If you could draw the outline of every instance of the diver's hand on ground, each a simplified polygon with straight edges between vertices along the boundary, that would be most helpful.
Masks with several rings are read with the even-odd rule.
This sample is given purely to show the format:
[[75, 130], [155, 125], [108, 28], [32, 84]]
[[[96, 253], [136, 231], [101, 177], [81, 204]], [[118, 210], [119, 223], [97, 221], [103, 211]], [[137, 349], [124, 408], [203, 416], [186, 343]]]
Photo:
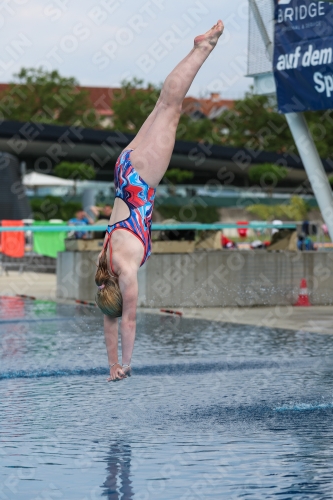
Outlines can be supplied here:
[[108, 379], [107, 380], [108, 382], [112, 381], [116, 381], [121, 380], [127, 377], [121, 365], [117, 363], [111, 367], [110, 368], [110, 375]]

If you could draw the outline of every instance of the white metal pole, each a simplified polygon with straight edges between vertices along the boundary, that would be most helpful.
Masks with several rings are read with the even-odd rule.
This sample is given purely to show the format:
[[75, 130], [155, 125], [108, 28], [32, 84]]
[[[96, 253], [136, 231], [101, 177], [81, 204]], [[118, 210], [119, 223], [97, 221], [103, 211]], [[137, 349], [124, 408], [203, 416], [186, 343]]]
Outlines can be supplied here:
[[272, 41], [270, 39], [263, 21], [259, 10], [257, 5], [256, 0], [249, 0], [249, 5], [255, 19], [258, 28], [260, 32], [261, 36], [266, 48], [269, 58], [271, 61], [273, 58], [273, 51], [274, 49]]
[[308, 177], [320, 209], [323, 218], [328, 230], [332, 243], [333, 241], [333, 194], [325, 171], [320, 157], [303, 113], [286, 113], [286, 118]]

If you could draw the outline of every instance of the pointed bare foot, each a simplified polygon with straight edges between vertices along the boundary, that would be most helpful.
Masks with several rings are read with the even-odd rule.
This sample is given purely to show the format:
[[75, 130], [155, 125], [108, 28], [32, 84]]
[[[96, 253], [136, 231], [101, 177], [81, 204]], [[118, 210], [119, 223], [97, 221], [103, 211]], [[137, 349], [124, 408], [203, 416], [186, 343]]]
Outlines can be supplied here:
[[202, 35], [197, 36], [194, 40], [194, 46], [197, 47], [209, 48], [211, 51], [213, 47], [214, 48], [223, 32], [224, 26], [221, 20], [219, 20], [213, 27], [204, 34]]

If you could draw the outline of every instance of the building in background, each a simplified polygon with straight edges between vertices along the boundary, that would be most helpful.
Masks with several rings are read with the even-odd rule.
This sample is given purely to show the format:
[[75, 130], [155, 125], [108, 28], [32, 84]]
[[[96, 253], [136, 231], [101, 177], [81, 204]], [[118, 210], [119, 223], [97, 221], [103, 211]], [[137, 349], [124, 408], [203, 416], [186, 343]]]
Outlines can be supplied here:
[[209, 98], [204, 98], [186, 97], [183, 103], [183, 112], [189, 115], [194, 119], [198, 119], [207, 118], [212, 120], [218, 118], [224, 111], [233, 109], [235, 105], [235, 101], [228, 99], [222, 99], [219, 93], [211, 93]]
[[[207, 118], [212, 120], [218, 118], [222, 112], [229, 109], [233, 109], [236, 101], [229, 99], [222, 99], [219, 93], [211, 93], [210, 97], [204, 98], [191, 97], [191, 96], [186, 97], [183, 103], [183, 112], [194, 119], [198, 119]], [[115, 93], [119, 93], [120, 88], [104, 87], [95, 87], [79, 86], [78, 89], [87, 91], [93, 108], [98, 116], [102, 125], [107, 128], [113, 127], [113, 115], [114, 113], [112, 107], [114, 99]], [[8, 89], [9, 84], [5, 83], [0, 83], [0, 96], [1, 98], [1, 93]]]

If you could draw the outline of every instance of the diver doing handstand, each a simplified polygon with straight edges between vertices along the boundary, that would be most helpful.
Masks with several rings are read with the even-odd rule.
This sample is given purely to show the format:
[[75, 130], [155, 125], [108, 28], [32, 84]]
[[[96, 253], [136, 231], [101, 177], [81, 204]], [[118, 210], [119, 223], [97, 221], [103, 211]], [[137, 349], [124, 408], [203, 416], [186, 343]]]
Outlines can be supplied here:
[[[105, 237], [103, 248], [99, 256], [98, 267], [95, 278], [97, 287], [96, 302], [104, 315], [104, 332], [110, 370], [108, 381], [122, 380], [131, 374], [131, 362], [136, 330], [136, 313], [138, 297], [138, 285], [137, 274], [140, 267], [144, 264], [151, 254], [151, 222], [156, 188], [167, 170], [175, 143], [176, 131], [181, 114], [183, 101], [197, 73], [216, 45], [223, 31], [223, 23], [219, 20], [208, 32], [194, 38], [194, 46], [190, 52], [166, 78], [157, 103], [135, 137], [119, 157], [116, 163], [114, 179], [116, 192], [115, 203]], [[122, 364], [118, 360], [118, 317], [122, 317], [121, 326]]]

